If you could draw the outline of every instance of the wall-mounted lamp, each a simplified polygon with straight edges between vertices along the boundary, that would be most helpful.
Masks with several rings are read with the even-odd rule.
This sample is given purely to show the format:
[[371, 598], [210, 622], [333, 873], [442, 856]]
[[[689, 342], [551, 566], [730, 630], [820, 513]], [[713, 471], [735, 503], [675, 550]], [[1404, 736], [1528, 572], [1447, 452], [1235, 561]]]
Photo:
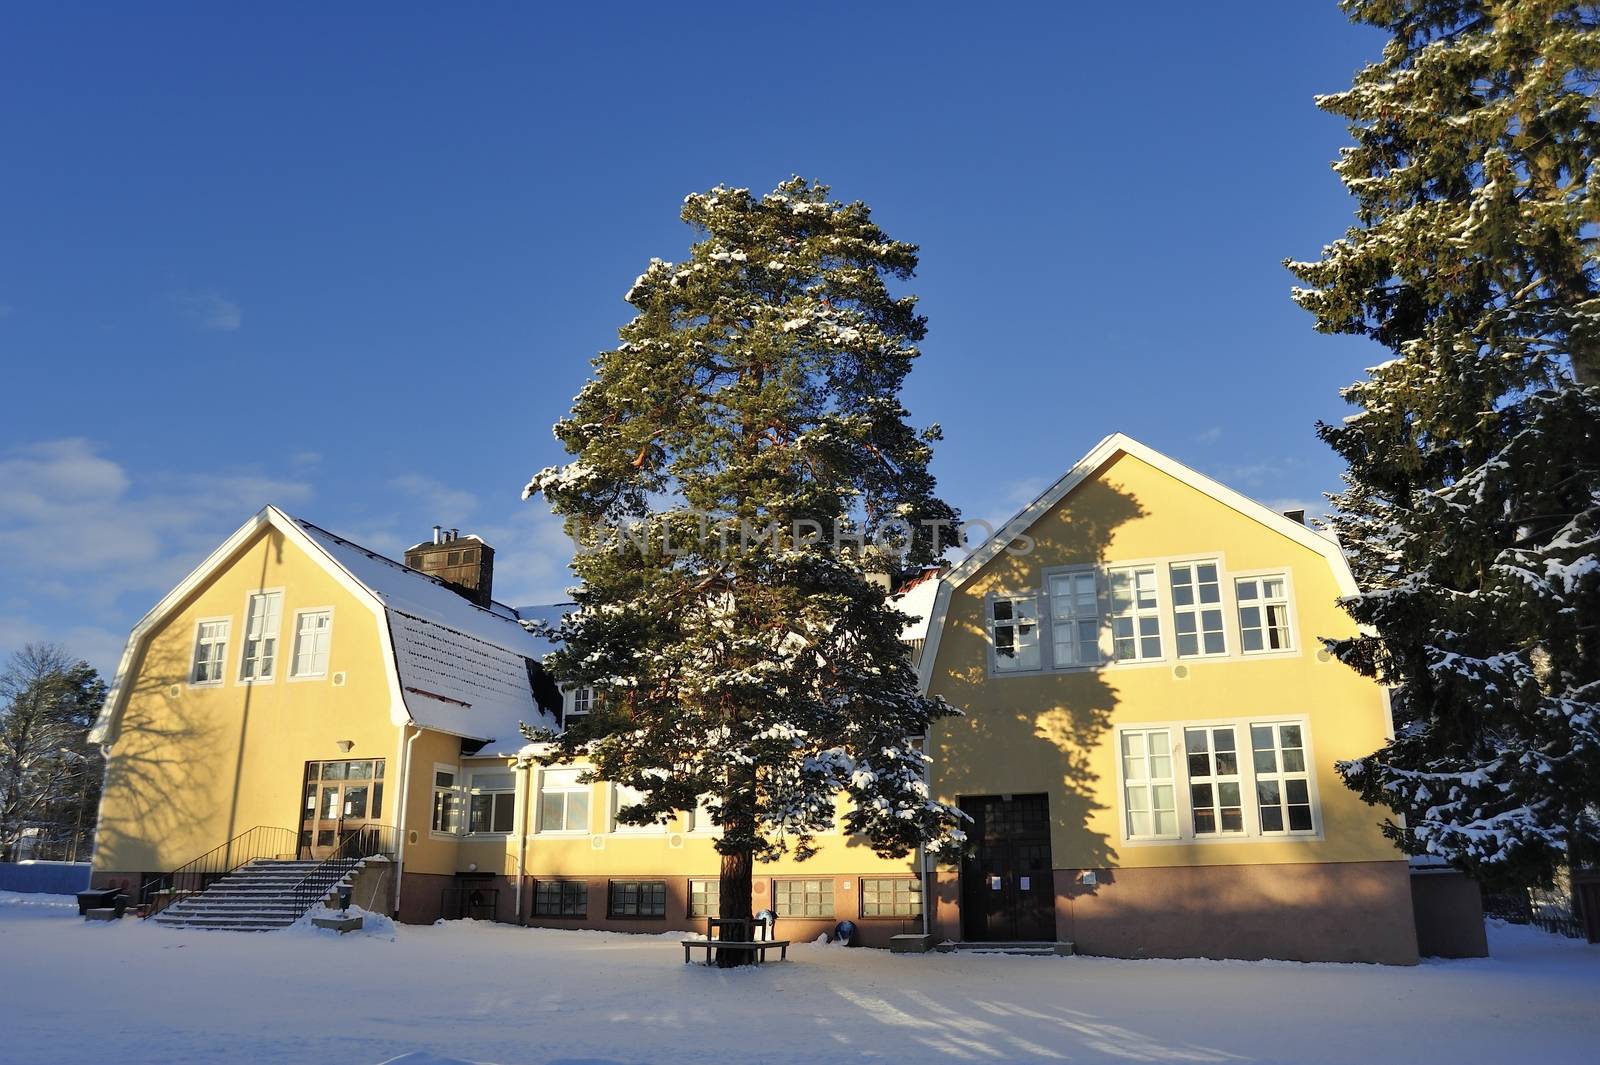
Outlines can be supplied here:
[[336, 740], [336, 745], [341, 752], [348, 754], [354, 746], [354, 741], [346, 739]]

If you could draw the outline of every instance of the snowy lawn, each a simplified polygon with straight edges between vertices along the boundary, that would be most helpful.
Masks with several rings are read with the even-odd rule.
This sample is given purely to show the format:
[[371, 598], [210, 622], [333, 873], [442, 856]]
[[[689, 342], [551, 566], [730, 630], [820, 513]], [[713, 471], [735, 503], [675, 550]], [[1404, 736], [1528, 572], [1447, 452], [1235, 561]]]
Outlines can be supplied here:
[[462, 923], [345, 936], [296, 930], [261, 935], [169, 930], [130, 919], [110, 924], [81, 922], [69, 897], [0, 894], [0, 1062], [201, 1062], [371, 1065], [414, 1052], [418, 1061], [449, 1057], [493, 1063], [918, 1061], [1505, 1063], [1593, 1061], [1600, 1041], [1600, 949], [1524, 928], [1492, 928], [1493, 959], [1431, 963], [1409, 969], [1348, 965], [908, 955], [813, 945], [791, 949], [792, 962], [733, 972], [685, 966], [673, 936], [544, 931]]

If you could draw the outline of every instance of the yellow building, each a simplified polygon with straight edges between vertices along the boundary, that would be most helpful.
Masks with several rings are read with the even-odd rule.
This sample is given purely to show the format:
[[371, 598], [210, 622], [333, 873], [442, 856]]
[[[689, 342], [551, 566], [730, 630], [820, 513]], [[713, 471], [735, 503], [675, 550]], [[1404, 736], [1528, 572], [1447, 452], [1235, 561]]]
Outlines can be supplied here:
[[[1071, 942], [1095, 954], [1415, 961], [1417, 951], [1406, 862], [1377, 830], [1378, 815], [1338, 781], [1334, 761], [1375, 750], [1390, 729], [1384, 691], [1329, 657], [1319, 641], [1353, 631], [1336, 601], [1355, 587], [1334, 541], [1122, 436], [1109, 437], [965, 561], [900, 597], [924, 687], [964, 711], [937, 723], [928, 739], [934, 790], [972, 815], [970, 855], [958, 864], [922, 870], [919, 857], [885, 861], [843, 836], [825, 838], [814, 859], [757, 867], [755, 908], [776, 910], [784, 938], [810, 938], [849, 918], [874, 945], [929, 924], [935, 940]], [[550, 648], [519, 622], [559, 616], [560, 607], [514, 609], [492, 600], [493, 549], [477, 540], [439, 532], [395, 563], [269, 506], [238, 531], [137, 625], [95, 734], [111, 753], [94, 863], [97, 882], [141, 886], [259, 825], [284, 842], [277, 857], [323, 858], [363, 826], [382, 826], [398, 874], [394, 909], [406, 922], [469, 915], [533, 924], [649, 931], [698, 927], [716, 908], [715, 826], [695, 810], [648, 828], [616, 823], [629, 794], [568, 767], [517, 767], [521, 721], [556, 727], [589, 708], [589, 692], [560, 690], [538, 664]]]
[[[604, 782], [578, 782], [578, 768], [516, 767], [523, 722], [551, 727], [587, 710], [588, 692], [562, 692], [538, 665], [550, 646], [524, 629], [521, 618], [560, 615], [559, 607], [520, 612], [492, 600], [493, 549], [479, 540], [440, 533], [394, 562], [270, 506], [240, 528], [139, 623], [129, 642], [93, 738], [110, 751], [94, 860], [95, 882], [151, 897], [168, 873], [210, 853], [207, 868], [231, 867], [246, 858], [322, 860], [365, 831], [397, 862], [397, 916], [412, 923], [468, 915], [554, 926], [647, 931], [701, 927], [716, 910], [720, 858], [713, 849], [718, 831], [701, 812], [686, 811], [670, 824], [640, 828], [615, 822], [626, 793]], [[755, 904], [779, 913], [786, 937], [811, 938], [846, 919], [857, 921], [868, 944], [922, 926], [913, 860], [888, 861], [840, 836], [823, 838], [817, 855], [800, 865], [786, 859], [756, 867]]]
[[970, 857], [937, 873], [936, 935], [969, 940], [1064, 940], [1087, 953], [1127, 956], [1267, 957], [1412, 963], [1417, 955], [1406, 859], [1379, 833], [1378, 814], [1341, 783], [1334, 762], [1376, 750], [1391, 729], [1385, 691], [1332, 658], [1320, 641], [1355, 631], [1336, 601], [1356, 588], [1336, 542], [1120, 434], [1106, 439], [948, 575], [938, 589], [919, 670], [927, 689], [965, 712], [937, 723], [931, 742], [935, 791], [974, 816]]

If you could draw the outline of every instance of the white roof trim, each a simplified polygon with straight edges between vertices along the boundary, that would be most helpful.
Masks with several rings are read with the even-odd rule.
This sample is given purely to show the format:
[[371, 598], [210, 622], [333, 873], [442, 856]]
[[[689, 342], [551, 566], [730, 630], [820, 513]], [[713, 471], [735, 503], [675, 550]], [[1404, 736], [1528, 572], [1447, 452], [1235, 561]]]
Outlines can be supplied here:
[[292, 517], [270, 504], [250, 518], [150, 610], [133, 628], [102, 710], [88, 737], [92, 743], [104, 744], [121, 716], [131, 690], [134, 668], [141, 660], [152, 631], [172, 615], [191, 594], [231, 561], [237, 553], [267, 527], [275, 528], [316, 562], [358, 600], [365, 602], [374, 613], [386, 662], [391, 701], [391, 717], [396, 725], [411, 722], [401, 693], [385, 606], [374, 594], [339, 565], [306, 534]]
[[936, 601], [918, 674], [924, 693], [929, 683], [952, 591], [970, 581], [983, 567], [1073, 491], [1118, 454], [1128, 454], [1327, 559], [1341, 595], [1355, 595], [1359, 589], [1337, 540], [1295, 521], [1122, 433], [1114, 433], [1104, 438], [1057, 481], [1014, 516], [945, 576]]

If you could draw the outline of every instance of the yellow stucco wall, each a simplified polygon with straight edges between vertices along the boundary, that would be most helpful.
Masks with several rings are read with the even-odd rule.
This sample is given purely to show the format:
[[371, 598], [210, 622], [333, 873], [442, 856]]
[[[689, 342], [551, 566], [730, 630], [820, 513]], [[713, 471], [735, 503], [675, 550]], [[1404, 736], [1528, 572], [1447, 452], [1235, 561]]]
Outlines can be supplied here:
[[[561, 834], [538, 831], [537, 802], [539, 768], [517, 770], [516, 822], [526, 833], [526, 872], [537, 876], [716, 876], [721, 866], [713, 833], [689, 831], [690, 818], [681, 815], [659, 832], [616, 831], [611, 819], [612, 788], [601, 781], [590, 785], [590, 819], [587, 833]], [[516, 830], [505, 836], [461, 836], [458, 842], [433, 838], [425, 830], [419, 833], [422, 843], [411, 845], [405, 860], [407, 871], [444, 873], [462, 871], [476, 863], [477, 871], [516, 875], [519, 843]], [[816, 836], [817, 853], [803, 863], [795, 861], [792, 852], [773, 862], [757, 865], [756, 876], [904, 875], [915, 870], [914, 854], [900, 859], [880, 859], [861, 841], [840, 833]], [[473, 769], [504, 769], [504, 759], [461, 759], [463, 783]], [[432, 761], [419, 753], [415, 755], [417, 772], [429, 774], [421, 784], [431, 802]], [[410, 803], [416, 825], [427, 827], [427, 814], [416, 801]]]
[[[1340, 663], [1318, 657], [1318, 638], [1350, 634], [1354, 623], [1334, 604], [1340, 590], [1328, 559], [1137, 458], [1121, 452], [1035, 523], [1033, 552], [1017, 557], [1001, 553], [953, 593], [930, 679], [930, 693], [943, 696], [967, 714], [937, 723], [932, 738], [935, 788], [942, 797], [1045, 792], [1050, 798], [1053, 867], [1063, 869], [1386, 860], [1400, 857], [1375, 826], [1380, 817], [1337, 779], [1335, 760], [1369, 753], [1384, 742], [1388, 721], [1382, 690]], [[1153, 664], [1120, 664], [1079, 672], [989, 675], [986, 595], [1042, 589], [1047, 567], [1089, 563], [1108, 564], [1184, 557], [1218, 557], [1225, 585], [1234, 573], [1271, 569], [1289, 573], [1296, 650], [1281, 656], [1245, 657], [1237, 655], [1237, 617], [1231, 609], [1225, 613], [1231, 656], [1215, 660], [1184, 659], [1188, 678], [1176, 679], [1171, 602], [1161, 601], [1167, 660]], [[1123, 840], [1113, 728], [1119, 725], [1305, 715], [1322, 822], [1321, 839], [1260, 838], [1249, 842], [1130, 843]]]
[[[268, 528], [250, 542], [150, 635], [145, 651], [132, 669], [127, 706], [111, 735], [113, 741], [94, 862], [97, 869], [128, 873], [170, 870], [257, 825], [297, 829], [304, 765], [307, 759], [386, 758], [394, 767], [399, 729], [391, 723], [389, 688], [376, 615], [277, 530]], [[239, 683], [247, 598], [251, 591], [283, 590], [277, 669], [271, 682]], [[289, 680], [295, 611], [332, 607], [329, 673], [321, 679]], [[213, 687], [189, 684], [198, 620], [231, 618], [222, 683]], [[354, 741], [349, 756], [339, 752], [338, 740]], [[342, 687], [332, 686], [335, 672], [346, 675]], [[398, 801], [397, 791], [385, 795], [386, 806]]]

